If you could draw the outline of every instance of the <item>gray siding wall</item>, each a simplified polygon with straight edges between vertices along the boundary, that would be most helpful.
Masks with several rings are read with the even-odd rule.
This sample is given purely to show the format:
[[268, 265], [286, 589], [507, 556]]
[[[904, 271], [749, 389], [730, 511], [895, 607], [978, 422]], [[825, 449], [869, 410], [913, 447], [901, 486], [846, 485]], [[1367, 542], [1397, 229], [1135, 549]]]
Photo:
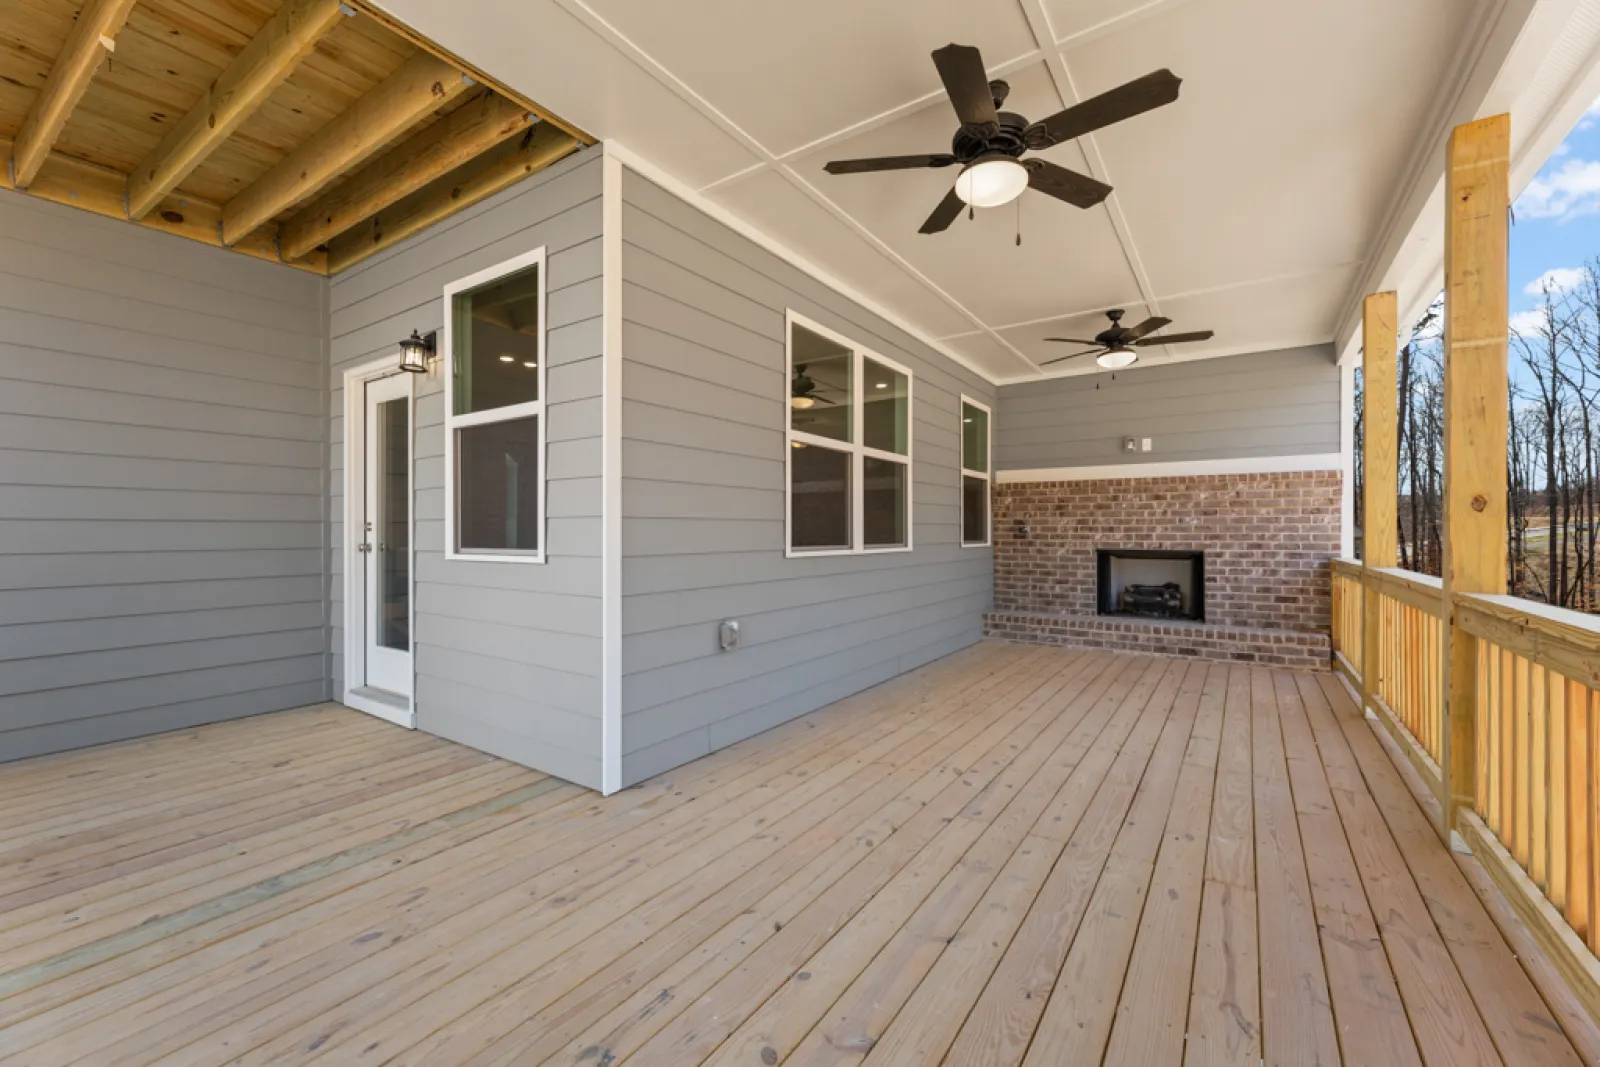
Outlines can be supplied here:
[[[623, 484], [622, 727], [623, 783], [631, 784], [853, 693], [979, 640], [992, 592], [992, 552], [959, 547], [958, 442], [960, 393], [991, 401], [994, 389], [983, 380], [633, 172], [624, 171], [622, 222]], [[907, 366], [914, 372], [914, 553], [791, 559], [784, 556], [786, 369], [785, 308], [795, 310]], [[728, 617], [742, 620], [743, 647], [727, 654], [717, 650], [717, 624]]]
[[335, 548], [331, 603], [334, 692], [343, 692], [342, 607], [343, 371], [391, 353], [409, 332], [443, 329], [443, 286], [543, 245], [547, 250], [548, 563], [450, 561], [444, 558], [443, 378], [433, 373], [417, 382], [415, 446], [415, 702], [418, 728], [595, 788], [600, 785], [600, 566], [602, 331], [601, 160], [596, 150], [579, 154], [341, 274], [331, 282], [331, 543]]
[[[1338, 453], [1340, 446], [1340, 380], [1332, 345], [1301, 348], [1130, 369], [1111, 376], [1105, 373], [1004, 386], [1000, 390], [994, 432], [996, 470], [1012, 470], [1254, 457]], [[1127, 453], [1122, 449], [1125, 437], [1152, 438], [1152, 452]]]
[[321, 278], [10, 192], [0, 192], [0, 759], [13, 759], [316, 702], [327, 697], [324, 418], [326, 282]]

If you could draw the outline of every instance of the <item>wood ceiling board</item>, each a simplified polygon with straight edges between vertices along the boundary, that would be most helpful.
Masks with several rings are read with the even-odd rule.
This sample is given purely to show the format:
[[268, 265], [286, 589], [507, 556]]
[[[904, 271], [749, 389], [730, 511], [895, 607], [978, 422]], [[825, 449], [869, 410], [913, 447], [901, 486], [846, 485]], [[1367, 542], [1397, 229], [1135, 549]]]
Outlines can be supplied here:
[[29, 184], [55, 144], [62, 127], [95, 75], [115, 48], [115, 38], [123, 26], [134, 0], [88, 0], [51, 67], [50, 74], [39, 91], [15, 140], [11, 166], [11, 178], [23, 188]]
[[323, 37], [344, 18], [339, 0], [287, 0], [228, 66], [192, 109], [170, 129], [154, 150], [130, 173], [128, 181], [128, 209], [131, 217], [142, 218], [165, 193], [175, 188], [285, 80]]
[[[995, 326], [1036, 319], [1070, 308], [1098, 307], [1141, 295], [1105, 207], [1082, 210], [1030, 189], [1015, 203], [978, 212], [970, 222], [965, 210], [945, 232], [926, 236], [918, 231], [925, 218], [955, 182], [957, 167], [831, 176], [822, 169], [827, 160], [940, 151], [956, 128], [956, 118], [942, 102], [919, 109], [892, 122], [804, 156], [793, 164], [811, 183], [984, 322]], [[1059, 110], [1059, 99], [1042, 62], [1012, 73], [1008, 107], [1034, 120]], [[1075, 144], [1064, 144], [1032, 155], [1087, 174], [1087, 162]], [[1019, 209], [1023, 244], [1016, 246]]]
[[[975, 3], [966, 0], [809, 0], [802, 18], [778, 17], [769, 3], [728, 3], [724, 0], [589, 0], [589, 6], [644, 52], [679, 77], [765, 147], [779, 155], [942, 88], [929, 53], [951, 42], [976, 45], [991, 68], [1031, 51], [1036, 47], [1020, 4]], [[715, 26], [714, 44], [706, 38]]]
[[181, 26], [168, 19], [164, 6], [144, 0], [136, 4], [118, 41], [117, 52], [95, 77], [64, 129], [56, 147], [64, 153], [127, 172], [132, 170], [197, 102], [248, 37], [243, 33], [199, 21], [182, 10]]
[[6, 0], [0, 7], [0, 132], [10, 137], [18, 131], [64, 44], [73, 24], [78, 5], [57, 0]]
[[[1156, 296], [1356, 262], [1367, 257], [1395, 191], [1395, 183], [1410, 162], [1437, 86], [1445, 82], [1464, 23], [1453, 0], [1412, 0], [1406, 3], [1283, 4], [1277, 0], [1216, 0], [1176, 5], [1064, 55], [1081, 94], [1092, 95], [1156, 67], [1167, 66], [1185, 80], [1177, 103], [1099, 132], [1094, 137]], [[1360, 77], [1351, 77], [1351, 56], [1360, 56]]]

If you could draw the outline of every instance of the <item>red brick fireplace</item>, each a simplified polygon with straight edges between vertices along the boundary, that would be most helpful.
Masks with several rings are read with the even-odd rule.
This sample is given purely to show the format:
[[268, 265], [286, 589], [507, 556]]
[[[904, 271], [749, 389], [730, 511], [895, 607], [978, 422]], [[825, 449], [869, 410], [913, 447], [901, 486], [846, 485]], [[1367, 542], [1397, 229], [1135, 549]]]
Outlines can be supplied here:
[[[1005, 483], [996, 486], [994, 508], [995, 602], [985, 630], [994, 637], [1027, 642], [1122, 649], [1277, 665], [1326, 668], [1329, 658], [1330, 579], [1327, 564], [1340, 548], [1341, 476], [1336, 470]], [[1110, 614], [1098, 588], [1107, 550], [1123, 550], [1130, 556], [1198, 554], [1203, 584], [1203, 622], [1188, 618], [1159, 618], [1144, 614]]]

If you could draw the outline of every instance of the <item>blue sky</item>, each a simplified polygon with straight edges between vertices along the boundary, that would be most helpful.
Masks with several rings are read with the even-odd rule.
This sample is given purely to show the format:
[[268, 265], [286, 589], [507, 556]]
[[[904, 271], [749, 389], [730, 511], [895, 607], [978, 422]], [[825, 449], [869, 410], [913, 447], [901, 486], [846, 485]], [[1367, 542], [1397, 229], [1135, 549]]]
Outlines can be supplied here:
[[1510, 232], [1510, 305], [1513, 331], [1539, 323], [1540, 283], [1547, 279], [1555, 290], [1566, 289], [1583, 280], [1582, 264], [1600, 254], [1600, 101], [1596, 102], [1515, 202], [1514, 224]]

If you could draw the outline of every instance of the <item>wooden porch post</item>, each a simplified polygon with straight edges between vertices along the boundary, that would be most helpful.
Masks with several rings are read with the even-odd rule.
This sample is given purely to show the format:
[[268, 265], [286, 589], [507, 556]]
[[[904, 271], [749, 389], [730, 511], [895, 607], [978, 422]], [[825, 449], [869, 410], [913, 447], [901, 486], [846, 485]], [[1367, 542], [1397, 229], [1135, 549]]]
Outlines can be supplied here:
[[1443, 530], [1442, 578], [1446, 632], [1443, 678], [1444, 697], [1442, 835], [1448, 842], [1458, 807], [1473, 808], [1476, 796], [1476, 640], [1459, 626], [1453, 600], [1455, 592], [1503, 594], [1507, 587], [1508, 228], [1510, 115], [1499, 115], [1455, 128], [1449, 142], [1446, 185]]
[[1364, 708], [1375, 708], [1373, 694], [1379, 690], [1380, 660], [1380, 592], [1366, 569], [1375, 567], [1388, 568], [1396, 566], [1398, 477], [1397, 454], [1397, 385], [1396, 362], [1397, 332], [1397, 295], [1393, 291], [1366, 296], [1363, 307], [1363, 539], [1362, 696]]

